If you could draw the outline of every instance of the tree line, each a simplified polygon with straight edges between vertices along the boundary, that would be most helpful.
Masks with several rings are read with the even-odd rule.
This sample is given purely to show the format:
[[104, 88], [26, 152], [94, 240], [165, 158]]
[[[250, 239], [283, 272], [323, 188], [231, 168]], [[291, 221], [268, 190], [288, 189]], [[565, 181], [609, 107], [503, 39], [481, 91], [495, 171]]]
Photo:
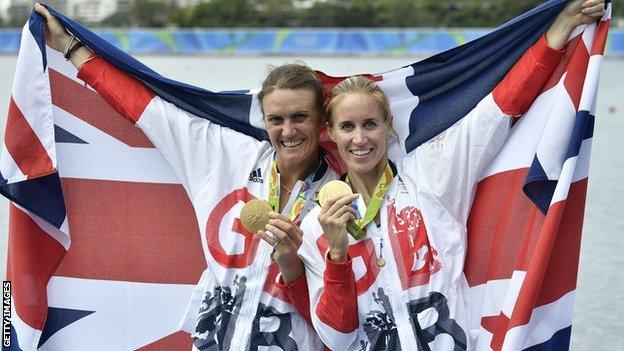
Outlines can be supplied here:
[[[190, 7], [176, 7], [174, 1], [150, 0], [135, 0], [128, 12], [117, 12], [98, 23], [85, 23], [93, 27], [179, 27], [183, 28], [200, 27], [495, 27], [543, 2], [542, 0], [523, 0], [519, 1], [499, 0], [458, 0], [450, 1], [428, 0], [331, 0], [315, 2], [310, 8], [296, 8], [290, 0], [213, 0]], [[15, 18], [8, 22], [0, 20], [0, 25], [11, 26], [22, 26], [30, 9], [28, 5], [15, 5], [23, 7], [24, 18]], [[624, 9], [624, 0], [613, 0], [615, 10]]]

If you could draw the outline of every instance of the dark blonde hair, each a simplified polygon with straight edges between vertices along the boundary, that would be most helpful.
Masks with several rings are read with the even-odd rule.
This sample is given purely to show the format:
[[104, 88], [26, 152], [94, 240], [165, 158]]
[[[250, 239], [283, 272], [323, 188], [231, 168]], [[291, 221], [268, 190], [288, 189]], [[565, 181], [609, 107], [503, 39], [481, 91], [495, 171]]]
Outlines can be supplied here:
[[344, 80], [335, 86], [326, 104], [325, 110], [326, 112], [326, 121], [331, 128], [332, 124], [332, 116], [337, 105], [343, 100], [345, 95], [353, 93], [361, 93], [372, 96], [377, 102], [383, 114], [384, 122], [388, 123], [392, 130], [392, 115], [388, 98], [378, 85], [370, 79], [363, 76], [353, 76]]
[[323, 84], [315, 71], [302, 62], [297, 62], [286, 64], [275, 67], [271, 67], [270, 72], [263, 82], [261, 91], [257, 95], [263, 114], [262, 100], [268, 94], [279, 89], [302, 89], [312, 91], [315, 97], [315, 104], [320, 114], [324, 117], [324, 91]]

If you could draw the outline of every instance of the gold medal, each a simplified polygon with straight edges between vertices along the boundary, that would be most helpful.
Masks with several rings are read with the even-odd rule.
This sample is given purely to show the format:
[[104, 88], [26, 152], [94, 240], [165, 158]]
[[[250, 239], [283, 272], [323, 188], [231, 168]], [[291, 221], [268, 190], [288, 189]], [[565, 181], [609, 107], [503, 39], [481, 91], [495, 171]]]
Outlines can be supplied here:
[[241, 210], [240, 218], [242, 223], [244, 227], [255, 234], [260, 230], [264, 230], [270, 219], [267, 214], [273, 210], [270, 204], [266, 201], [257, 199], [253, 199], [246, 203]]
[[318, 196], [318, 201], [321, 207], [325, 207], [328, 199], [335, 197], [341, 196], [348, 195], [353, 193], [350, 186], [346, 183], [342, 181], [338, 180], [334, 180], [325, 184], [320, 190]]
[[386, 262], [384, 258], [383, 257], [379, 257], [378, 259], [377, 257], [376, 264], [379, 266], [377, 267], [381, 267], [385, 266]]

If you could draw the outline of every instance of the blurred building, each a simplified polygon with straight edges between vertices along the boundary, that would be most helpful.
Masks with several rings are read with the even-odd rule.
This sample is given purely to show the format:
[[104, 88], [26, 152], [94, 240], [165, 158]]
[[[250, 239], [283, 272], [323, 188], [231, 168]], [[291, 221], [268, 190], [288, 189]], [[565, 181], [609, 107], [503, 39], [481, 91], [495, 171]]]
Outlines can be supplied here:
[[325, 2], [328, 0], [292, 0], [293, 6], [296, 8], [308, 8], [312, 7], [313, 4], [317, 2]]
[[[21, 26], [26, 20], [33, 6], [36, 1], [32, 0], [3, 0], [0, 3], [0, 15], [6, 22]], [[62, 12], [70, 16], [73, 16], [71, 2], [74, 0], [45, 0], [45, 3]]]
[[[115, 13], [128, 13], [135, 0], [37, 0], [42, 1], [70, 17], [88, 23], [96, 23], [101, 21]], [[21, 26], [26, 20], [31, 9], [36, 0], [0, 0], [0, 16], [8, 23]], [[211, 0], [150, 0], [170, 5], [174, 5], [178, 7], [190, 7]], [[295, 8], [310, 8], [314, 3], [328, 1], [326, 0], [291, 0]]]
[[201, 3], [207, 2], [210, 0], [170, 0], [166, 1], [162, 1], [165, 2], [170, 3], [178, 7], [189, 7], [194, 6]]
[[117, 0], [74, 0], [73, 9], [73, 17], [78, 20], [88, 23], [94, 23], [99, 22], [117, 11]]

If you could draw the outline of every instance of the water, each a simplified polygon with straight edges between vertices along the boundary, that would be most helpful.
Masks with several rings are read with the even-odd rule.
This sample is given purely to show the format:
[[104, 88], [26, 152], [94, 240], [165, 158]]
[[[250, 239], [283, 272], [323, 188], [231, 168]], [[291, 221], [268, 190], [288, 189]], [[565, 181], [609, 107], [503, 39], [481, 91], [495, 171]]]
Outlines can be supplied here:
[[[624, 330], [624, 299], [620, 298], [624, 290], [624, 274], [620, 271], [624, 266], [624, 184], [624, 79], [624, 60], [611, 58], [604, 60], [597, 111], [597, 118], [590, 170], [588, 193], [572, 332], [572, 350], [622, 350], [617, 338]], [[259, 86], [266, 73], [269, 64], [278, 65], [295, 59], [280, 57], [159, 57], [139, 57], [145, 63], [165, 76], [215, 90], [229, 90]], [[329, 74], [349, 74], [365, 72], [381, 72], [411, 63], [411, 58], [384, 58], [304, 57], [299, 59]], [[12, 56], [0, 56], [0, 92], [4, 92], [0, 105], [0, 129], [4, 127], [16, 58]], [[7, 202], [1, 198], [0, 203], [0, 262], [6, 262]], [[0, 264], [0, 272], [4, 276], [5, 266]]]

